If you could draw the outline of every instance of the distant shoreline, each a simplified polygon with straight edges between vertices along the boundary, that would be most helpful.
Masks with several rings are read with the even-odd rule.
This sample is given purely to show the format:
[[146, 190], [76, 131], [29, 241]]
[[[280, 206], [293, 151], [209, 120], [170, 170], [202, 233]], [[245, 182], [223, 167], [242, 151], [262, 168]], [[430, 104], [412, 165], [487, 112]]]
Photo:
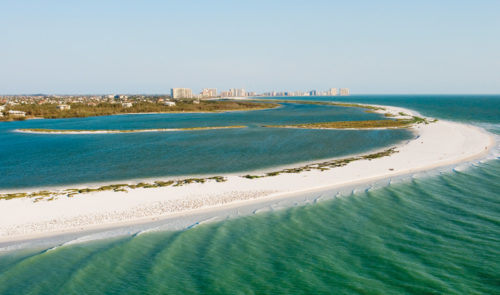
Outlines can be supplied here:
[[[203, 101], [199, 104], [185, 103], [180, 102], [178, 106], [174, 106], [168, 107], [157, 103], [138, 104], [128, 108], [122, 107], [115, 107], [115, 104], [107, 104], [104, 106], [90, 106], [79, 104], [74, 105], [70, 110], [57, 110], [55, 105], [22, 105], [15, 107], [11, 109], [22, 111], [27, 113], [26, 117], [14, 116], [6, 116], [0, 117], [0, 122], [11, 122], [38, 119], [68, 119], [94, 117], [121, 115], [165, 114], [174, 114], [219, 113], [245, 111], [254, 111], [271, 109], [279, 107], [281, 105], [271, 102], [243, 102], [235, 100], [233, 101]], [[153, 109], [150, 111], [133, 111], [134, 108], [140, 109]], [[181, 108], [181, 110], [176, 109]]]

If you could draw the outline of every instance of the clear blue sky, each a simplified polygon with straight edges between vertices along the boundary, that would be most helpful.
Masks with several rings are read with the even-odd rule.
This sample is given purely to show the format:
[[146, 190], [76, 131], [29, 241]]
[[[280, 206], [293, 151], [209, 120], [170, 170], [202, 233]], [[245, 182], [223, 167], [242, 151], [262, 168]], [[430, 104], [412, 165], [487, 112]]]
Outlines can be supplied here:
[[296, 1], [292, 0], [212, 1], [185, 0], [181, 1], [92, 1], [58, 1], [0, 0], [0, 94], [42, 93], [167, 93], [171, 87], [189, 87], [196, 91], [208, 86], [223, 89], [238, 87], [256, 91], [325, 89], [331, 87], [349, 87], [353, 93], [500, 93], [500, 1], [355, 1]]

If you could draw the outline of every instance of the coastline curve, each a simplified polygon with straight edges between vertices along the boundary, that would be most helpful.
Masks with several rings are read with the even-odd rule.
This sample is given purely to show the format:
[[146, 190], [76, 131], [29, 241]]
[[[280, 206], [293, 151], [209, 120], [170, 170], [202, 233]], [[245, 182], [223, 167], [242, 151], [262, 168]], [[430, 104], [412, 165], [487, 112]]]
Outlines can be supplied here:
[[[2, 219], [0, 230], [0, 243], [19, 241], [64, 234], [99, 230], [168, 220], [173, 221], [188, 220], [194, 216], [217, 216], [217, 212], [246, 208], [251, 208], [256, 211], [263, 206], [321, 191], [359, 185], [470, 161], [483, 157], [495, 144], [494, 138], [488, 133], [474, 126], [442, 120], [431, 124], [421, 124], [411, 127], [419, 136], [414, 139], [397, 146], [397, 152], [386, 157], [370, 159], [364, 159], [324, 171], [313, 170], [296, 173], [289, 173], [255, 179], [249, 179], [235, 175], [226, 175], [227, 181], [220, 182], [194, 183], [184, 186], [171, 186], [148, 189], [142, 188], [130, 191], [112, 191], [94, 192], [74, 198], [65, 197], [57, 198], [49, 202], [34, 202], [27, 198], [8, 200], [1, 200], [0, 215]], [[384, 106], [385, 108], [395, 112], [405, 111], [418, 116], [416, 112], [407, 109]], [[18, 212], [22, 209], [24, 213], [19, 217], [9, 212]]]

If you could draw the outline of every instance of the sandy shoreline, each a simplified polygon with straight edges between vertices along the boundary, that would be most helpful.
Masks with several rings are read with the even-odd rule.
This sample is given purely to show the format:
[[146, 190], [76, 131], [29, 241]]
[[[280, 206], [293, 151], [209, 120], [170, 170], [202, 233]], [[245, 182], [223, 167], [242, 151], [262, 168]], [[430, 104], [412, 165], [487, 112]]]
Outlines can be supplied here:
[[165, 128], [143, 129], [126, 129], [122, 130], [118, 129], [114, 130], [72, 130], [40, 129], [15, 129], [14, 132], [22, 133], [41, 134], [109, 134], [132, 133], [136, 133], [159, 132], [168, 132], [191, 131], [218, 130], [221, 129], [236, 129], [245, 128], [248, 126], [209, 126], [205, 127], [200, 127], [178, 128]]
[[[157, 112], [142, 112], [120, 113], [104, 115], [100, 115], [83, 117], [67, 117], [55, 118], [33, 117], [25, 117], [24, 120], [30, 120], [53, 119], [67, 119], [84, 118], [95, 117], [108, 116], [131, 115], [137, 115], [160, 114], [208, 114], [215, 113], [238, 112], [255, 111], [273, 109], [282, 107], [278, 105], [278, 106], [263, 108], [242, 109], [234, 110], [218, 110], [208, 111], [210, 110], [204, 111], [179, 111]], [[9, 120], [0, 120], [0, 122], [14, 122], [17, 120], [11, 119]], [[216, 100], [231, 99], [229, 98], [220, 98], [216, 99], [209, 99], [212, 100]], [[235, 97], [234, 99], [240, 99]]]
[[[181, 186], [131, 190], [124, 192], [107, 191], [78, 195], [71, 198], [59, 197], [51, 201], [34, 202], [28, 198], [0, 200], [0, 243], [53, 236], [59, 234], [92, 230], [150, 222], [163, 219], [172, 219], [198, 214], [247, 206], [258, 208], [260, 204], [286, 199], [295, 196], [333, 188], [366, 183], [473, 160], [484, 156], [495, 143], [491, 135], [475, 126], [440, 120], [434, 123], [416, 125], [412, 128], [417, 138], [396, 146], [398, 153], [387, 157], [353, 162], [345, 166], [333, 168], [326, 171], [303, 171], [298, 173], [253, 179], [247, 179], [237, 175], [225, 175], [227, 182], [215, 182], [197, 183]], [[402, 112], [418, 115], [415, 111], [394, 107], [383, 106], [386, 110], [396, 114]]]

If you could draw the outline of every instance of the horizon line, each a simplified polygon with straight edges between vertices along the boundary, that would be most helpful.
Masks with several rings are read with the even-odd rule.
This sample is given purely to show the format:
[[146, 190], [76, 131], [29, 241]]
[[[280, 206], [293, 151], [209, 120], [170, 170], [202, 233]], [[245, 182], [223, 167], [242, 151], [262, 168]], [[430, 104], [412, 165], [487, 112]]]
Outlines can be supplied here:
[[[29, 93], [5, 94], [0, 94], [0, 96], [49, 96], [53, 95], [68, 96], [77, 96], [108, 95], [114, 94], [115, 95], [151, 95], [153, 96], [170, 95], [170, 93], [143, 93], [111, 92], [106, 93]], [[335, 95], [304, 96], [288, 96], [291, 97], [323, 97], [348, 96], [371, 95], [500, 95], [500, 92], [496, 93], [356, 93], [352, 93], [348, 95]], [[267, 96], [261, 93], [256, 96]], [[247, 97], [253, 97], [252, 95]]]

